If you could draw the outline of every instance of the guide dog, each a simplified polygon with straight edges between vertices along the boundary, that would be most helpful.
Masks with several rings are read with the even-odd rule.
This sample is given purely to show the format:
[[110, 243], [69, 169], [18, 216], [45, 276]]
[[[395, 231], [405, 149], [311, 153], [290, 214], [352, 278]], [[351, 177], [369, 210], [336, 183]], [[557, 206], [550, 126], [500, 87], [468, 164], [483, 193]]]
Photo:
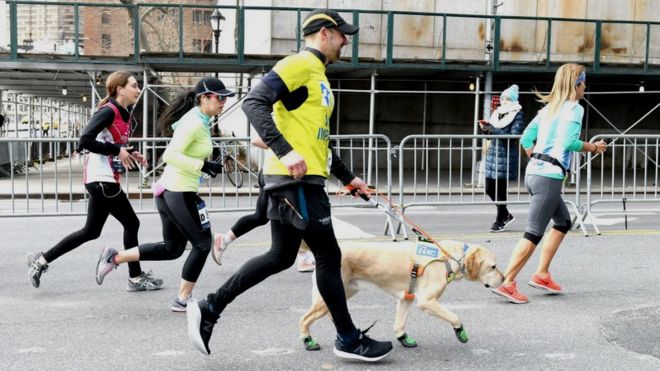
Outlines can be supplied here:
[[[498, 287], [504, 279], [503, 274], [497, 269], [495, 255], [483, 246], [455, 241], [444, 240], [438, 243], [443, 249], [436, 248], [433, 259], [433, 245], [427, 243], [420, 256], [420, 245], [407, 243], [403, 246], [395, 246], [383, 248], [382, 244], [370, 246], [363, 244], [358, 247], [342, 247], [341, 275], [347, 299], [358, 293], [360, 281], [366, 281], [376, 285], [382, 290], [398, 298], [394, 330], [395, 336], [404, 347], [414, 347], [418, 344], [405, 333], [405, 323], [411, 307], [413, 303], [424, 312], [449, 322], [453, 328], [459, 341], [465, 343], [468, 339], [460, 319], [457, 315], [445, 308], [438, 302], [449, 282], [463, 278], [481, 283], [488, 287]], [[328, 309], [319, 293], [314, 276], [313, 281], [311, 308], [300, 318], [300, 334], [307, 350], [318, 350], [321, 346], [311, 337], [310, 326], [328, 313]], [[419, 269], [414, 273], [416, 277], [411, 286], [412, 268], [417, 260]], [[442, 250], [450, 255], [449, 259]]]

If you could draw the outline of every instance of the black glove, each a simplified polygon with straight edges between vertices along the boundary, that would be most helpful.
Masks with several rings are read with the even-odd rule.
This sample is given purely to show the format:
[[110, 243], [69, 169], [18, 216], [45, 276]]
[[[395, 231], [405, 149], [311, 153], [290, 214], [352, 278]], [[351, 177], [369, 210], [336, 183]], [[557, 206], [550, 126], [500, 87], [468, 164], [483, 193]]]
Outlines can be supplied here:
[[201, 171], [205, 173], [214, 178], [215, 178], [217, 174], [221, 171], [222, 167], [223, 166], [219, 163], [210, 161], [204, 161], [204, 163], [201, 169]]

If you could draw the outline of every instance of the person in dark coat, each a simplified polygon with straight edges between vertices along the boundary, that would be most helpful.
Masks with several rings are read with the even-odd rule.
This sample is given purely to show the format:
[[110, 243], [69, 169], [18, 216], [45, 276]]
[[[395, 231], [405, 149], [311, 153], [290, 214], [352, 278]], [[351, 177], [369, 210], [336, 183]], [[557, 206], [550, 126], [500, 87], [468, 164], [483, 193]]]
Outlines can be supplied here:
[[[485, 163], [485, 189], [490, 199], [496, 202], [505, 202], [507, 198], [507, 186], [508, 180], [515, 180], [518, 175], [519, 155], [518, 140], [507, 138], [502, 139], [494, 138], [488, 150]], [[480, 126], [483, 132], [490, 135], [520, 135], [525, 127], [522, 109], [518, 101], [519, 89], [515, 84], [502, 92], [500, 99], [500, 106], [493, 112], [489, 121], [479, 121]], [[490, 230], [492, 232], [500, 232], [515, 219], [508, 210], [506, 204], [497, 204], [497, 217]]]

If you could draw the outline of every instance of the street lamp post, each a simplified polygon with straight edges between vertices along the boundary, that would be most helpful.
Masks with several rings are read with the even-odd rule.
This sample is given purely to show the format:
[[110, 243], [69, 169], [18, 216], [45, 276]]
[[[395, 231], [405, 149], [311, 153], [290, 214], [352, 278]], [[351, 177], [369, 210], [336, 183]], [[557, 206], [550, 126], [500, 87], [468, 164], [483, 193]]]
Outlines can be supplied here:
[[[220, 9], [215, 9], [213, 13], [211, 14], [210, 19], [211, 27], [213, 32], [214, 40], [214, 53], [218, 54], [219, 50], [219, 38], [223, 28], [224, 24], [225, 18], [219, 10]], [[215, 75], [217, 78], [218, 74], [216, 71]]]

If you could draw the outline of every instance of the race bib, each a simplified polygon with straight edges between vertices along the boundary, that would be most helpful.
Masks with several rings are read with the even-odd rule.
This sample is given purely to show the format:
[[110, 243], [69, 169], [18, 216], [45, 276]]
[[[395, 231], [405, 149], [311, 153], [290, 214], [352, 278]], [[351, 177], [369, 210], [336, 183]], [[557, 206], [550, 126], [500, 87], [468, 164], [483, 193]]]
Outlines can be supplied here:
[[200, 220], [201, 225], [203, 230], [210, 230], [211, 226], [211, 225], [208, 212], [205, 204], [202, 200], [201, 202], [197, 204], [198, 212]]

